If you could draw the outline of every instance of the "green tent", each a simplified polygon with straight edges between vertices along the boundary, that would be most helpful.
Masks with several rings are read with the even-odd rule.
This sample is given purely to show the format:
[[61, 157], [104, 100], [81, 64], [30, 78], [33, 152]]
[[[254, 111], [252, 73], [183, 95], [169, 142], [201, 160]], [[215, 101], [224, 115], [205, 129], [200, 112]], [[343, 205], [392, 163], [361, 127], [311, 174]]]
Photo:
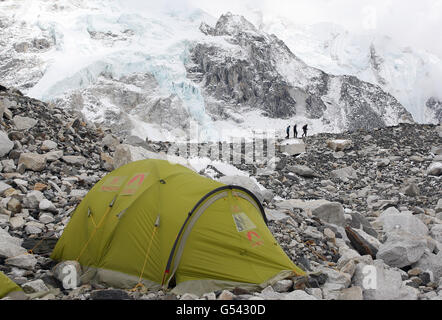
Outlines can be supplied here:
[[11, 280], [2, 272], [0, 270], [0, 299], [5, 297], [6, 296], [18, 291], [21, 291], [21, 288]]
[[94, 186], [77, 207], [50, 257], [57, 261], [73, 260], [80, 262], [84, 271], [82, 282], [93, 281], [103, 282], [114, 287], [130, 288], [138, 284], [151, 288], [175, 286], [174, 293], [188, 292], [199, 294], [225, 288], [240, 287], [250, 289], [256, 289], [286, 277], [306, 274], [288, 258], [267, 227], [264, 211], [259, 201], [251, 192], [241, 187], [226, 185], [202, 176], [183, 166], [163, 160], [141, 160], [121, 167], [106, 176]]

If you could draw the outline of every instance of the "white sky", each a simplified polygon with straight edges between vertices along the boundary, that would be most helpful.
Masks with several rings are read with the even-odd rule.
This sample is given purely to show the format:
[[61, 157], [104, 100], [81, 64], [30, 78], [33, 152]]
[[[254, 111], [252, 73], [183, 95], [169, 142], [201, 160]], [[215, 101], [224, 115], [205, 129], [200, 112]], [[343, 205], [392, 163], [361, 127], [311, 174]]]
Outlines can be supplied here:
[[200, 8], [217, 18], [223, 13], [230, 12], [242, 15], [256, 23], [257, 12], [262, 12], [264, 18], [282, 16], [295, 23], [310, 24], [321, 22], [333, 22], [341, 25], [354, 32], [363, 31], [368, 31], [391, 36], [400, 44], [426, 50], [437, 54], [442, 58], [442, 0], [166, 0], [169, 5], [175, 4], [179, 6], [188, 5]]

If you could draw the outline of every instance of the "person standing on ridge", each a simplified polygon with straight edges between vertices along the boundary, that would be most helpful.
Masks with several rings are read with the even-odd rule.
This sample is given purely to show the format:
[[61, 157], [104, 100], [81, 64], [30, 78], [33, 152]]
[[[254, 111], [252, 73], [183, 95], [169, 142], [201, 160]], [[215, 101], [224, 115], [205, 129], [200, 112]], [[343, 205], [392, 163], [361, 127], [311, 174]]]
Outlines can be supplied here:
[[308, 125], [306, 125], [308, 124], [304, 125], [302, 129], [303, 129], [303, 131], [302, 138], [307, 137], [307, 133], [308, 127], [307, 129]]
[[295, 123], [294, 128], [294, 136], [296, 139], [298, 134], [297, 130], [297, 126]]
[[290, 131], [290, 126], [288, 126], [286, 130], [287, 135], [286, 138], [287, 139], [289, 139]]

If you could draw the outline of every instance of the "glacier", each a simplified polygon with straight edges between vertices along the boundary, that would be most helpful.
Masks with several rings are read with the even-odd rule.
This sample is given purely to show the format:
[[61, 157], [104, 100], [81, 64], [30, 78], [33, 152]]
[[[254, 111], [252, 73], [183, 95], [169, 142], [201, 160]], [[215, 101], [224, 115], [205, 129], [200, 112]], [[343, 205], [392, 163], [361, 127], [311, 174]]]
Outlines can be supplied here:
[[210, 117], [205, 113], [205, 104], [199, 87], [189, 80], [184, 66], [188, 57], [188, 50], [193, 41], [201, 40], [204, 36], [198, 29], [201, 22], [213, 19], [201, 10], [157, 12], [162, 8], [153, 8], [153, 12], [144, 7], [142, 11], [136, 11], [136, 6], [128, 6], [126, 1], [59, 1], [55, 4], [50, 1], [36, 0], [38, 1], [5, 1], [0, 4], [0, 11], [6, 13], [10, 10], [14, 13], [12, 18], [18, 18], [16, 27], [20, 28], [18, 21], [26, 21], [29, 39], [48, 35], [55, 45], [49, 50], [38, 57], [42, 60], [43, 76], [28, 90], [22, 90], [30, 96], [47, 102], [63, 96], [68, 92], [85, 89], [97, 82], [98, 78], [104, 74], [116, 80], [128, 75], [148, 73], [153, 75], [158, 84], [162, 96], [176, 95], [181, 99], [192, 118], [200, 124], [203, 138], [213, 135]]

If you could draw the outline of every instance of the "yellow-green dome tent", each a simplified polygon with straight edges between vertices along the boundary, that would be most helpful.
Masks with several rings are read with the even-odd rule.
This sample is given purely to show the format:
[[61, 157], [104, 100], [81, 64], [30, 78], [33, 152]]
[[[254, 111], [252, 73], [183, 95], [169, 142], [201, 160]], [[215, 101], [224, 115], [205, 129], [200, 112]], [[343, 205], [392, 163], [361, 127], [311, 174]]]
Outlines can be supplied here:
[[235, 186], [228, 186], [200, 175], [181, 165], [171, 163], [165, 160], [141, 160], [121, 167], [106, 176], [94, 186], [78, 206], [57, 244], [51, 256], [56, 261], [77, 260], [87, 272], [82, 277], [83, 282], [92, 280], [106, 283], [114, 287], [129, 288], [141, 283], [146, 287], [155, 288], [176, 284], [175, 293], [186, 292], [200, 294], [224, 288], [240, 287], [254, 289], [285, 277], [305, 274], [287, 256], [267, 228], [264, 211], [259, 201], [249, 190]]
[[21, 291], [21, 288], [11, 280], [2, 272], [0, 270], [0, 299], [4, 298], [5, 296], [9, 295], [14, 292]]

